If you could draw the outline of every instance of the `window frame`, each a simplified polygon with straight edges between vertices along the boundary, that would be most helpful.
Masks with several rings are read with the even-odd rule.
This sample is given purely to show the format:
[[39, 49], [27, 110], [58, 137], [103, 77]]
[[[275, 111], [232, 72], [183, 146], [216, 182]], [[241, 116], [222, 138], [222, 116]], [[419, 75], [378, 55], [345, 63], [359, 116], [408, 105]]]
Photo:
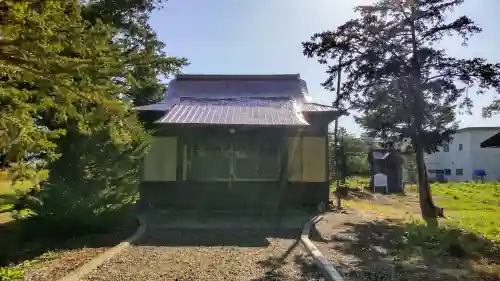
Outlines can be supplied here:
[[[463, 168], [459, 168], [461, 169], [456, 169], [455, 174], [457, 176], [463, 176]], [[460, 174], [459, 172], [460, 170]]]
[[[276, 141], [260, 139], [254, 139], [251, 141], [247, 138], [235, 138], [233, 142], [233, 171], [232, 178], [234, 182], [241, 181], [266, 182], [267, 181], [278, 181], [280, 176], [281, 168], [281, 155], [280, 142]], [[269, 157], [268, 160], [274, 158], [276, 167], [277, 169], [275, 177], [242, 177], [238, 176], [238, 160], [246, 159], [250, 159], [254, 160], [257, 167], [260, 171], [260, 166], [262, 159], [261, 155], [262, 151], [261, 145], [266, 143], [274, 146], [274, 151], [276, 155], [273, 157]], [[238, 144], [243, 144], [243, 146], [251, 146], [258, 147], [257, 153], [249, 157], [238, 156], [235, 148], [238, 147]]]
[[445, 144], [441, 147], [443, 147], [443, 152], [449, 152], [450, 149], [449, 144]]
[[[230, 156], [226, 154], [221, 153], [220, 158], [228, 160], [223, 162], [228, 164], [227, 176], [223, 177], [217, 177], [219, 176], [211, 177], [200, 177], [200, 175], [194, 171], [193, 167], [195, 166], [194, 162], [202, 157], [196, 155], [198, 149], [201, 145], [205, 145], [213, 141], [220, 144], [216, 139], [210, 139], [208, 138], [202, 141], [192, 141], [188, 142], [188, 164], [187, 179], [191, 181], [208, 182], [227, 182], [231, 181], [231, 172], [232, 166], [231, 164], [232, 160]], [[230, 142], [225, 145], [230, 146]]]
[[[281, 161], [282, 153], [282, 144], [279, 139], [270, 140], [268, 139], [241, 137], [233, 137], [228, 139], [220, 138], [214, 138], [194, 139], [190, 140], [187, 144], [188, 148], [187, 171], [186, 179], [189, 181], [206, 182], [262, 182], [279, 181], [282, 167]], [[199, 147], [210, 143], [214, 143], [222, 147], [228, 148], [224, 154], [220, 148], [221, 155], [217, 159], [222, 160], [221, 165], [228, 167], [227, 176], [221, 177], [202, 177], [203, 174], [194, 170], [195, 162], [202, 159], [197, 153]], [[256, 169], [261, 169], [263, 163], [268, 163], [270, 159], [275, 159], [274, 166], [276, 170], [273, 177], [264, 177], [257, 175], [256, 177], [238, 176], [238, 165], [245, 165], [243, 164], [238, 164], [239, 160], [247, 159], [251, 163], [253, 159]], [[271, 144], [276, 155], [263, 159], [262, 155], [266, 155], [266, 153], [261, 153], [260, 144]], [[242, 147], [250, 148], [254, 148], [258, 146], [256, 154], [250, 153], [247, 157], [238, 153], [238, 149]], [[220, 142], [224, 142], [223, 146]]]

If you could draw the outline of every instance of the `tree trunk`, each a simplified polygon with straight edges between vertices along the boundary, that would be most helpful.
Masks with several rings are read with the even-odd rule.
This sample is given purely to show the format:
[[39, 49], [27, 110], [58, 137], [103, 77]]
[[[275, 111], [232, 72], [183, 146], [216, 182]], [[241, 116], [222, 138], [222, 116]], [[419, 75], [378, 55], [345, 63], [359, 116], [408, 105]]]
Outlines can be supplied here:
[[419, 201], [421, 212], [423, 218], [429, 226], [437, 226], [438, 209], [435, 205], [433, 201], [427, 174], [427, 171], [424, 159], [424, 152], [421, 146], [417, 143], [418, 141], [414, 140], [413, 142], [414, 150], [416, 154], [416, 162], [418, 185]]
[[418, 39], [416, 33], [416, 28], [415, 24], [417, 13], [416, 3], [411, 6], [411, 19], [410, 23], [411, 31], [412, 57], [411, 61], [412, 69], [411, 73], [413, 80], [413, 98], [412, 115], [413, 119], [411, 131], [412, 144], [416, 155], [418, 183], [419, 196], [419, 200], [422, 216], [423, 218], [429, 226], [433, 226], [437, 225], [438, 208], [433, 203], [426, 167], [424, 160], [424, 149], [421, 144], [419, 138], [422, 131], [423, 124], [422, 115], [424, 105], [424, 101], [422, 95], [420, 63], [418, 53]]

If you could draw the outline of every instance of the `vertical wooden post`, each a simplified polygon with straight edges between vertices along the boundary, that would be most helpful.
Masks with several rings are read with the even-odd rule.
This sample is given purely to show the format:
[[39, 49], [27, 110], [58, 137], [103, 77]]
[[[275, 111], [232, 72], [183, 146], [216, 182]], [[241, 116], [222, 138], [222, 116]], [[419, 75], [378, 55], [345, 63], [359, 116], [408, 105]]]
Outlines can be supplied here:
[[287, 135], [286, 133], [282, 133], [280, 138], [281, 140], [280, 151], [280, 184], [279, 209], [282, 210], [284, 209], [287, 202], [285, 202], [286, 191], [288, 184], [288, 150]]

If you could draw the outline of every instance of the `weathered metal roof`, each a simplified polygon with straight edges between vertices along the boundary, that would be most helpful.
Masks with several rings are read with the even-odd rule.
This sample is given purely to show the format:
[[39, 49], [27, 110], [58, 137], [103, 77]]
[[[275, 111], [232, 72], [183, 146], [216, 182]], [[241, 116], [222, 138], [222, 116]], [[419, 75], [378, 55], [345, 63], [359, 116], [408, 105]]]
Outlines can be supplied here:
[[176, 104], [176, 101], [171, 99], [167, 99], [169, 100], [164, 100], [157, 103], [141, 106], [136, 107], [135, 109], [141, 111], [166, 111]]
[[306, 82], [300, 78], [298, 74], [292, 75], [180, 75], [170, 82], [167, 93], [167, 98], [192, 97], [203, 98], [226, 97], [287, 97], [304, 100], [305, 101], [309, 99]]
[[331, 106], [324, 105], [316, 103], [304, 103], [302, 104], [301, 105], [301, 110], [307, 112], [318, 112], [331, 111], [335, 111], [335, 108]]
[[176, 76], [176, 80], [241, 80], [293, 80], [300, 79], [300, 74], [179, 74]]
[[301, 125], [309, 125], [302, 115], [299, 108], [296, 103], [289, 99], [264, 99], [242, 98], [236, 99], [232, 98], [226, 99], [202, 99], [182, 98], [180, 102], [173, 106], [167, 114], [156, 122], [163, 124], [216, 124], [239, 125], [290, 125], [294, 126]]
[[[170, 109], [182, 99], [187, 99], [187, 97], [183, 97], [178, 99], [167, 99], [157, 103], [153, 104], [136, 107], [136, 110], [145, 111], [167, 111]], [[297, 102], [297, 105], [302, 112], [318, 112], [337, 111], [334, 107], [326, 105], [315, 103], [309, 103]], [[266, 104], [266, 100], [268, 100], [271, 98], [262, 98], [261, 104], [264, 105]], [[222, 100], [228, 99], [226, 98], [221, 98], [219, 99], [215, 98], [211, 99]], [[245, 97], [242, 98], [245, 99]]]
[[192, 124], [218, 124], [247, 125], [308, 125], [301, 112], [318, 112], [336, 111], [333, 107], [310, 102], [305, 81], [301, 80], [299, 74], [282, 74], [280, 75], [178, 75], [174, 80], [170, 82], [165, 100], [155, 104], [137, 107], [138, 111], [163, 111], [167, 114], [155, 123]]

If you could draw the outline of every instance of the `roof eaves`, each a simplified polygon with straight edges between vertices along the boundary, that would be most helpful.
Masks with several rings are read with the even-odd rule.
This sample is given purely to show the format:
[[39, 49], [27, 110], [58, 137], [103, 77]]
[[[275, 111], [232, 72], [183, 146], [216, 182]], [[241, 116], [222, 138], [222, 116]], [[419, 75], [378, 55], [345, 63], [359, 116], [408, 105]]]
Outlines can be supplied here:
[[218, 74], [180, 74], [176, 76], [176, 80], [180, 81], [191, 80], [296, 80], [300, 79], [300, 74], [270, 74], [266, 75], [262, 74], [235, 75]]
[[487, 130], [500, 130], [500, 127], [492, 126], [484, 126], [482, 127], [472, 127], [458, 128], [456, 132], [472, 131]]

